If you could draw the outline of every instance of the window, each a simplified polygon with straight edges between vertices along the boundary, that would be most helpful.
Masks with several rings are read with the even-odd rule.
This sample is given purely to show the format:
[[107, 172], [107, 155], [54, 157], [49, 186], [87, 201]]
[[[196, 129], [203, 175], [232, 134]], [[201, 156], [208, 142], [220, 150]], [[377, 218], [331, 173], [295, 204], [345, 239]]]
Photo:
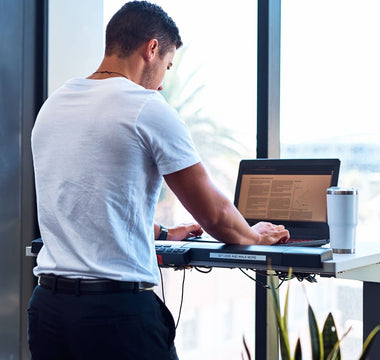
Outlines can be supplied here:
[[[380, 213], [379, 198], [380, 161], [378, 154], [380, 146], [379, 139], [380, 133], [378, 100], [380, 96], [378, 84], [380, 80], [380, 48], [376, 46], [380, 25], [376, 17], [380, 10], [380, 3], [375, 0], [358, 1], [354, 0], [327, 0], [317, 1], [294, 0], [282, 2], [281, 94], [281, 158], [338, 157], [342, 162], [339, 184], [343, 186], [352, 186], [359, 189], [359, 225], [357, 231], [357, 241], [372, 241], [371, 232], [378, 221]], [[311, 304], [321, 317], [320, 322], [327, 316], [328, 310], [332, 312], [337, 321], [338, 333], [341, 337], [351, 324], [353, 328], [342, 344], [343, 358], [358, 358], [362, 340], [362, 286], [359, 282], [328, 279], [318, 279], [318, 283], [305, 286]], [[306, 309], [302, 314], [289, 309], [289, 324], [294, 325], [293, 342], [302, 332], [301, 327], [305, 322], [307, 305], [300, 306], [300, 299], [305, 299], [304, 291], [292, 282], [290, 293], [299, 310]], [[317, 293], [330, 294], [322, 299]]]

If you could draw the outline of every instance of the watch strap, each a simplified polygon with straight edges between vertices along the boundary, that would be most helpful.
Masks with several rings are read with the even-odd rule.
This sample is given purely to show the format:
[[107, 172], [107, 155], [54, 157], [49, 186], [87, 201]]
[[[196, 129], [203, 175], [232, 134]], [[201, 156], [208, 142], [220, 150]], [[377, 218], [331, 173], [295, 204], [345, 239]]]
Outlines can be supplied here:
[[158, 239], [159, 240], [167, 240], [168, 233], [168, 229], [164, 226], [160, 224], [159, 227], [160, 225], [160, 233]]

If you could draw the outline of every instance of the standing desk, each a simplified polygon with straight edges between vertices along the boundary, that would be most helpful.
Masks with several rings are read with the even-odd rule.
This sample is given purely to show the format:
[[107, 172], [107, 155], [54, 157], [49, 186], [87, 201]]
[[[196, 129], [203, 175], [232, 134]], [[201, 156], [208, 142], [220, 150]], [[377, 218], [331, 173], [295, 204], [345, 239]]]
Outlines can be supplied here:
[[[188, 256], [186, 264], [192, 266], [234, 267], [246, 268], [268, 272], [268, 258], [272, 259], [270, 268], [275, 271], [288, 272], [290, 267], [294, 273], [315, 274], [325, 277], [334, 277], [340, 279], [358, 280], [363, 282], [363, 341], [374, 327], [380, 324], [380, 267], [380, 242], [357, 242], [356, 254], [332, 254], [328, 247], [318, 248], [295, 248], [291, 249], [278, 246], [247, 246], [223, 245], [213, 243], [195, 244], [183, 242], [177, 242], [173, 249], [174, 253], [165, 259], [162, 264], [181, 262], [178, 258], [174, 259], [176, 250], [182, 250], [190, 247], [192, 251]], [[277, 328], [272, 308], [271, 299], [268, 299], [268, 290], [261, 285], [267, 282], [267, 276], [256, 273], [256, 303], [255, 360], [261, 360], [266, 359], [271, 360], [279, 358]], [[380, 359], [380, 338], [376, 338], [370, 353], [370, 359]], [[267, 256], [263, 261], [255, 260], [251, 262], [247, 259], [250, 253], [261, 256], [260, 251]], [[158, 247], [163, 246], [171, 247], [174, 242], [158, 242]], [[330, 252], [326, 254], [320, 254], [320, 258], [316, 257], [323, 249]]]
[[[294, 274], [317, 274], [324, 277], [334, 277], [340, 279], [358, 280], [363, 282], [363, 340], [367, 337], [371, 330], [380, 323], [380, 274], [380, 242], [357, 242], [356, 254], [332, 254], [329, 248], [292, 248], [280, 246], [249, 246], [229, 245], [213, 242], [156, 241], [156, 250], [159, 263], [163, 266], [208, 266], [230, 268], [238, 267], [269, 272], [268, 257], [273, 260], [270, 266], [272, 270], [286, 272], [291, 268]], [[268, 290], [261, 285], [267, 281], [267, 276], [256, 273], [256, 303], [255, 360], [273, 360], [279, 358], [277, 328], [268, 294]], [[380, 359], [380, 339], [376, 338], [370, 353], [370, 359]], [[39, 251], [42, 242], [37, 246], [27, 247], [26, 254], [34, 256]]]

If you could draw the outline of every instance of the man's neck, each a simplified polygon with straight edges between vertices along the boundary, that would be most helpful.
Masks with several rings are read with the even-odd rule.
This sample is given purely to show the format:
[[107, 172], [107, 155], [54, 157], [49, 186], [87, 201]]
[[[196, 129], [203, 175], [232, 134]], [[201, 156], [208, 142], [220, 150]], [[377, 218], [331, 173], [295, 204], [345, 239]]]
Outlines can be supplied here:
[[115, 55], [107, 56], [104, 57], [100, 65], [96, 71], [91, 75], [87, 77], [90, 79], [104, 79], [112, 77], [122, 76], [127, 78], [135, 83], [140, 84], [143, 72], [143, 68], [144, 64], [143, 58], [136, 53], [133, 53], [130, 57], [126, 58], [121, 58]]

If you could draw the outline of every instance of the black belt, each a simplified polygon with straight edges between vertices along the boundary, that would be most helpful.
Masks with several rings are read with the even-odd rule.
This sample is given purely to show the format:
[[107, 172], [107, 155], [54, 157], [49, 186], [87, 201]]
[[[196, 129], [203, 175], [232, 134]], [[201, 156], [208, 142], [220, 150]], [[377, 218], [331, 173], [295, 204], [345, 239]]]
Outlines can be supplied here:
[[117, 292], [139, 292], [148, 290], [152, 290], [154, 285], [146, 282], [134, 282], [120, 281], [105, 279], [89, 279], [75, 278], [75, 279], [51, 275], [40, 275], [38, 284], [42, 287], [57, 293], [74, 294], [78, 295], [83, 294], [97, 294]]

